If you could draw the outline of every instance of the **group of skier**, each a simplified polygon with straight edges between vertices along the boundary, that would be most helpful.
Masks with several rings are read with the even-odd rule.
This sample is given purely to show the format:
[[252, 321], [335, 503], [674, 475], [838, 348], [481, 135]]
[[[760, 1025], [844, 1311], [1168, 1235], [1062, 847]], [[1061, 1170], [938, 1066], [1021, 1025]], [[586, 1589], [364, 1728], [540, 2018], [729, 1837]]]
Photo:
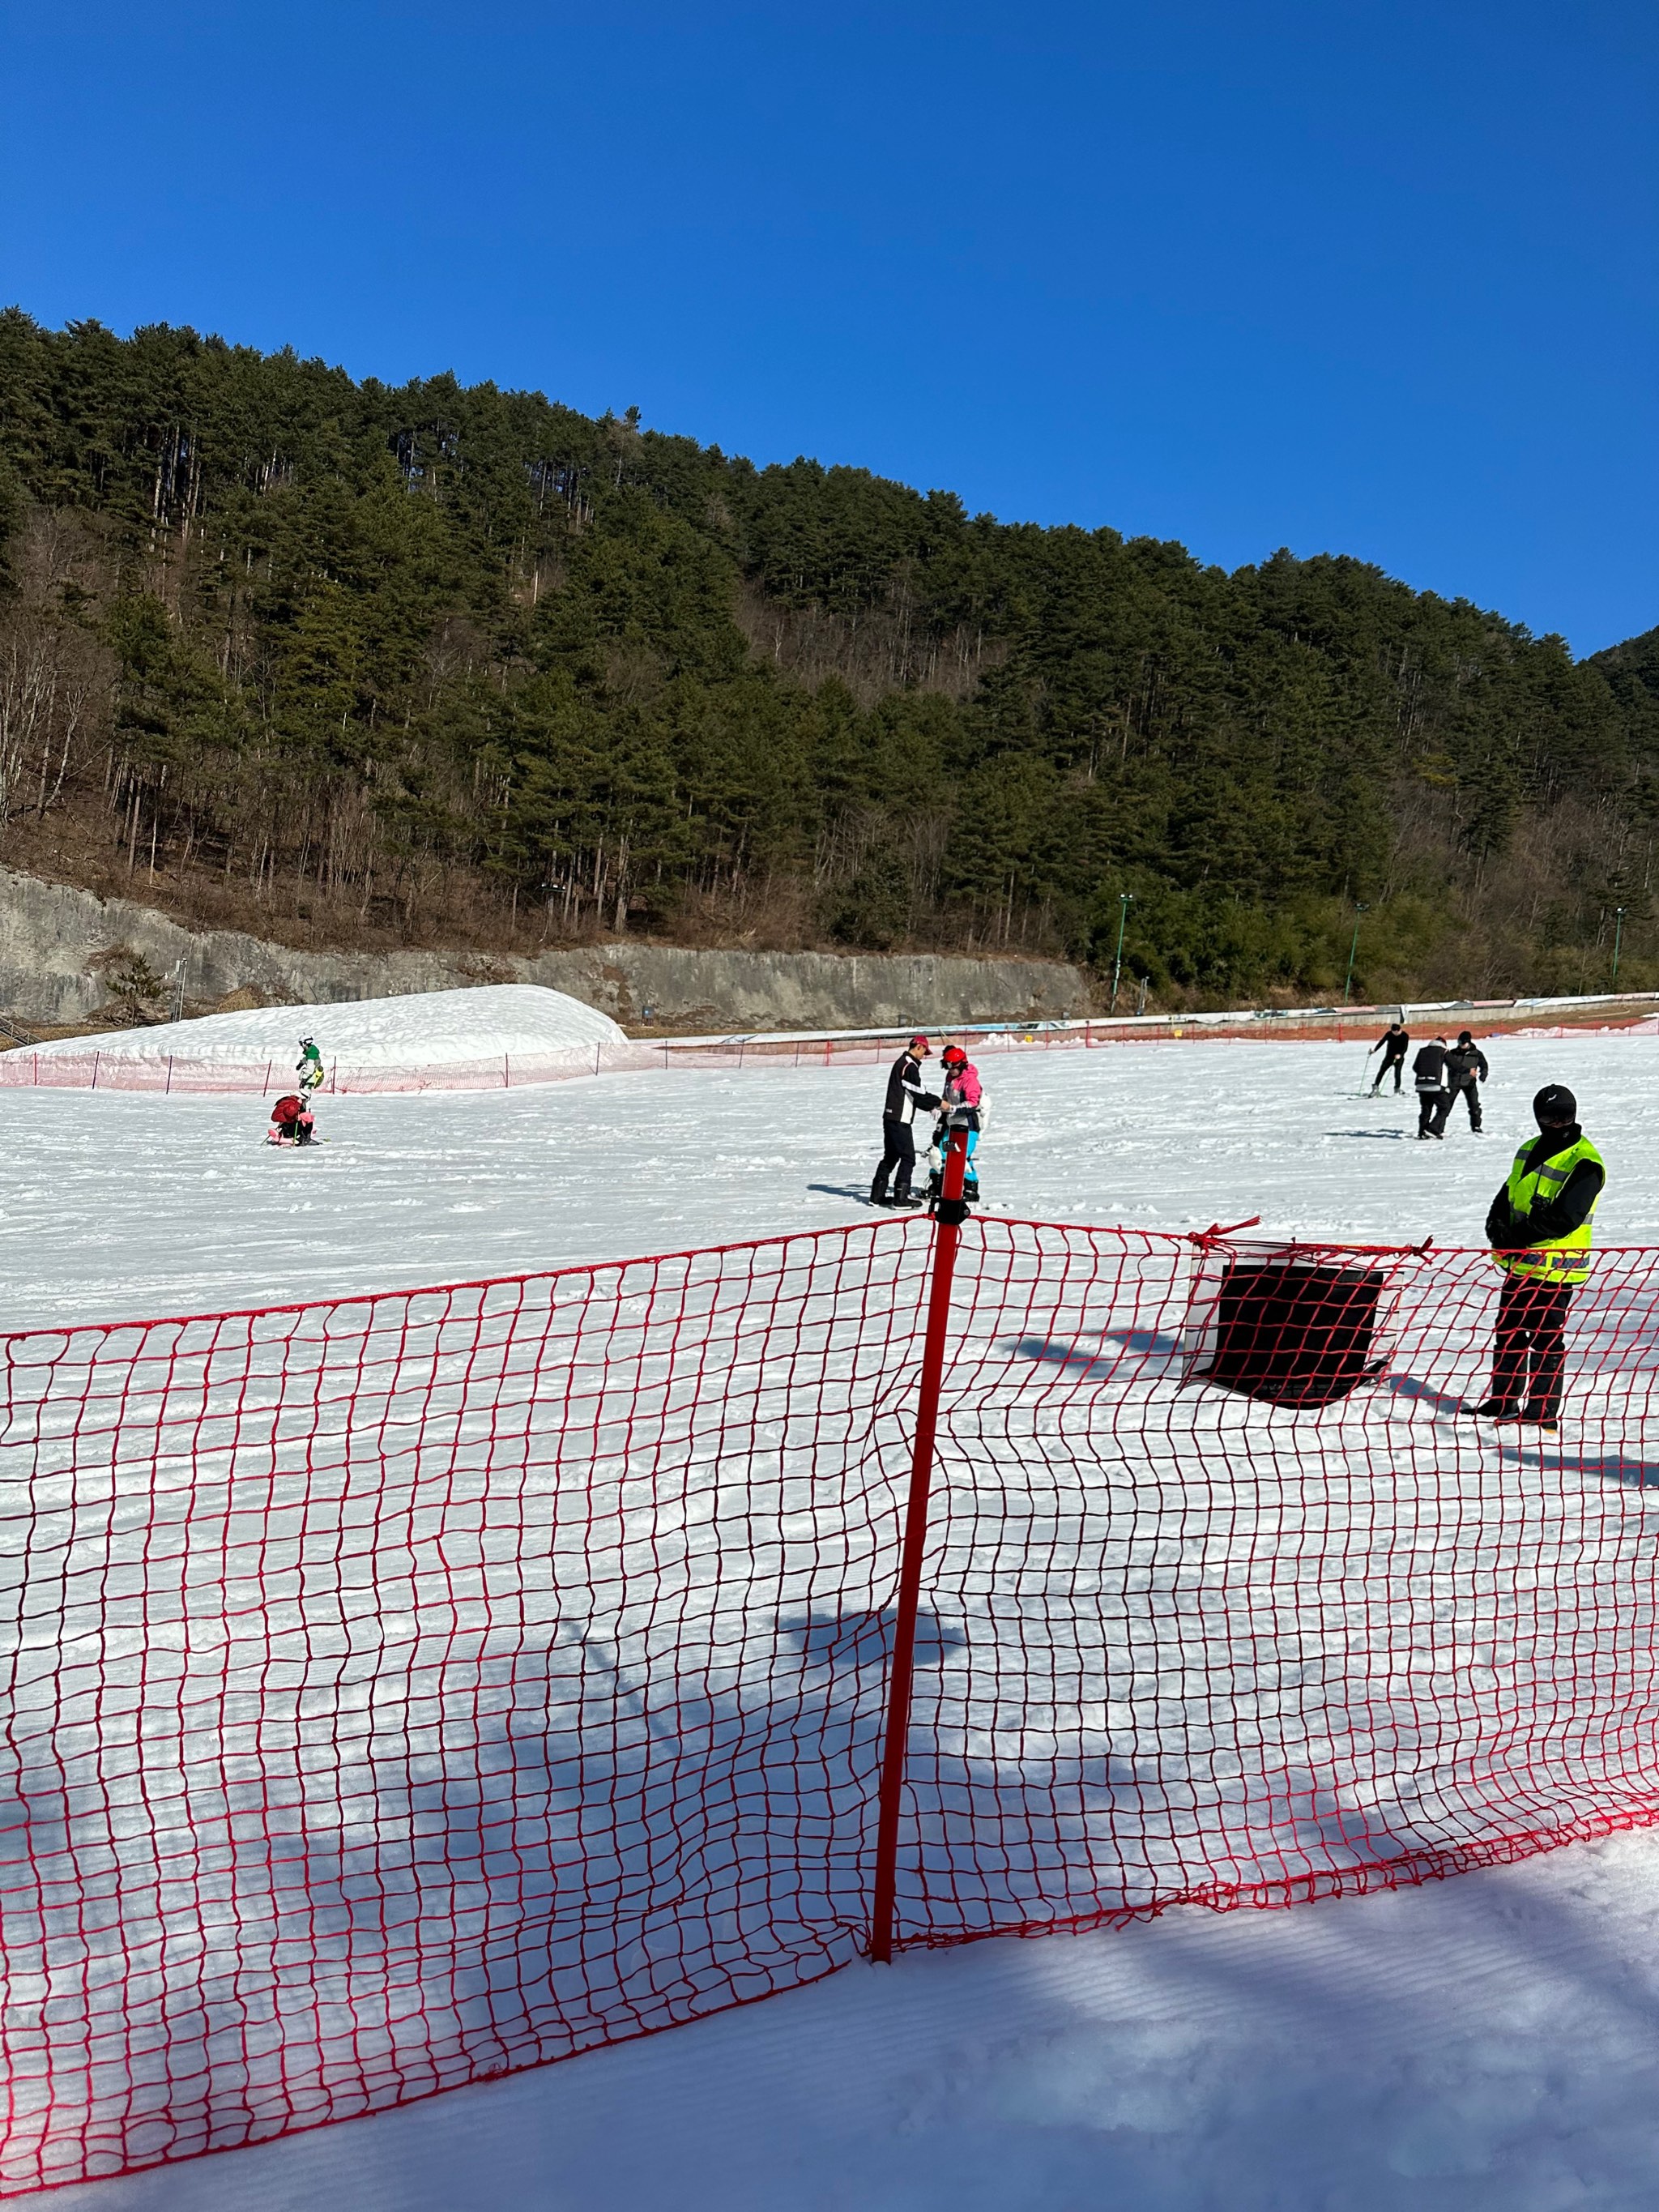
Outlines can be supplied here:
[[[1455, 1045], [1449, 1045], [1443, 1033], [1421, 1046], [1412, 1063], [1413, 1083], [1419, 1101], [1419, 1140], [1443, 1139], [1447, 1121], [1459, 1097], [1466, 1102], [1472, 1133], [1482, 1133], [1480, 1085], [1489, 1079], [1489, 1064], [1468, 1029], [1459, 1031]], [[1367, 1052], [1383, 1054], [1369, 1095], [1377, 1097], [1388, 1075], [1392, 1072], [1395, 1095], [1402, 1091], [1402, 1075], [1412, 1038], [1403, 1022], [1395, 1020]]]
[[[1533, 1101], [1538, 1135], [1522, 1142], [1486, 1216], [1486, 1232], [1493, 1261], [1503, 1273], [1488, 1396], [1464, 1410], [1476, 1418], [1554, 1431], [1559, 1425], [1565, 1373], [1565, 1331], [1572, 1291], [1589, 1279], [1593, 1214], [1605, 1182], [1605, 1164], [1577, 1121], [1577, 1098], [1565, 1085], [1549, 1085]], [[1466, 1098], [1473, 1132], [1482, 1130], [1479, 1085], [1489, 1078], [1488, 1062], [1467, 1029], [1452, 1046], [1438, 1035], [1419, 1049], [1411, 1066], [1419, 1108], [1419, 1139], [1440, 1139], [1458, 1096]], [[1391, 1070], [1398, 1094], [1411, 1038], [1402, 1021], [1395, 1021], [1370, 1049], [1383, 1055], [1370, 1095], [1376, 1096]]]
[[[1565, 1380], [1566, 1320], [1573, 1291], [1589, 1279], [1593, 1214], [1605, 1182], [1605, 1164], [1577, 1121], [1577, 1099], [1564, 1085], [1549, 1085], [1533, 1101], [1538, 1135], [1522, 1143], [1488, 1212], [1485, 1229], [1493, 1262], [1503, 1273], [1488, 1395], [1463, 1410], [1476, 1419], [1557, 1430]], [[969, 1168], [963, 1196], [972, 1203], [980, 1191], [973, 1160], [988, 1108], [983, 1085], [961, 1045], [948, 1045], [940, 1054], [941, 1081], [937, 1093], [926, 1088], [922, 1069], [932, 1051], [927, 1036], [914, 1035], [890, 1067], [883, 1114], [883, 1153], [869, 1193], [872, 1205], [911, 1209], [939, 1197], [943, 1163], [953, 1127], [965, 1129]], [[1466, 1101], [1473, 1132], [1481, 1132], [1480, 1085], [1489, 1077], [1489, 1063], [1466, 1029], [1453, 1045], [1439, 1034], [1421, 1047], [1412, 1064], [1422, 1139], [1443, 1138], [1445, 1121], [1460, 1094]], [[1395, 1021], [1370, 1050], [1383, 1054], [1371, 1096], [1392, 1071], [1399, 1094], [1412, 1039], [1403, 1022]], [[915, 1126], [921, 1115], [933, 1115], [927, 1199], [912, 1189], [918, 1157]]]
[[313, 1038], [308, 1036], [301, 1039], [301, 1057], [296, 1066], [296, 1091], [280, 1097], [274, 1106], [266, 1142], [275, 1146], [305, 1146], [316, 1141], [314, 1117], [311, 1103], [313, 1095], [325, 1081], [325, 1073], [319, 1048]]
[[[1485, 1224], [1493, 1261], [1504, 1273], [1489, 1395], [1467, 1410], [1479, 1419], [1557, 1427], [1564, 1380], [1565, 1322], [1573, 1290], [1588, 1279], [1592, 1216], [1606, 1178], [1601, 1156], [1577, 1122], [1577, 1100], [1565, 1087], [1552, 1085], [1539, 1092], [1533, 1105], [1540, 1135], [1522, 1144]], [[958, 1043], [942, 1049], [939, 1091], [926, 1088], [922, 1068], [933, 1053], [927, 1036], [912, 1036], [889, 1070], [883, 1113], [883, 1154], [869, 1190], [872, 1205], [910, 1210], [939, 1198], [951, 1134], [964, 1131], [968, 1166], [962, 1195], [970, 1204], [980, 1197], [975, 1156], [988, 1105], [979, 1073]], [[1411, 1068], [1419, 1105], [1419, 1139], [1440, 1139], [1457, 1097], [1466, 1099], [1472, 1131], [1481, 1132], [1480, 1085], [1489, 1078], [1488, 1062], [1467, 1029], [1452, 1045], [1440, 1034], [1419, 1048]], [[276, 1101], [269, 1136], [271, 1144], [304, 1146], [316, 1141], [311, 1099], [326, 1077], [315, 1039], [303, 1037], [295, 1091]], [[1391, 1071], [1399, 1095], [1412, 1038], [1403, 1021], [1395, 1021], [1369, 1051], [1383, 1054], [1370, 1095], [1376, 1096]], [[926, 1156], [929, 1176], [926, 1195], [915, 1192], [917, 1118], [933, 1116]]]
[[[988, 1108], [980, 1075], [961, 1045], [947, 1045], [940, 1054], [941, 1081], [938, 1094], [928, 1091], [923, 1085], [922, 1068], [932, 1050], [927, 1036], [914, 1035], [890, 1068], [883, 1113], [883, 1154], [872, 1183], [869, 1201], [874, 1206], [909, 1210], [937, 1199], [941, 1188], [945, 1156], [953, 1125], [966, 1131], [967, 1171], [962, 1195], [970, 1205], [979, 1199], [979, 1188], [975, 1156]], [[926, 1157], [930, 1176], [926, 1198], [912, 1189], [917, 1159], [915, 1121], [921, 1112], [934, 1115]]]
[[[1565, 1085], [1549, 1085], [1533, 1101], [1538, 1135], [1522, 1143], [1489, 1211], [1485, 1228], [1493, 1261], [1503, 1273], [1488, 1396], [1464, 1410], [1477, 1419], [1557, 1429], [1565, 1376], [1565, 1332], [1572, 1293], [1589, 1278], [1593, 1214], [1605, 1182], [1605, 1164], [1577, 1121], [1577, 1098]], [[1412, 1064], [1421, 1140], [1443, 1139], [1448, 1117], [1460, 1094], [1466, 1099], [1473, 1133], [1482, 1131], [1480, 1086], [1489, 1076], [1488, 1062], [1466, 1029], [1452, 1046], [1439, 1034], [1419, 1048]], [[1376, 1096], [1390, 1070], [1399, 1093], [1411, 1038], [1403, 1022], [1395, 1020], [1370, 1050], [1383, 1054], [1370, 1095]]]

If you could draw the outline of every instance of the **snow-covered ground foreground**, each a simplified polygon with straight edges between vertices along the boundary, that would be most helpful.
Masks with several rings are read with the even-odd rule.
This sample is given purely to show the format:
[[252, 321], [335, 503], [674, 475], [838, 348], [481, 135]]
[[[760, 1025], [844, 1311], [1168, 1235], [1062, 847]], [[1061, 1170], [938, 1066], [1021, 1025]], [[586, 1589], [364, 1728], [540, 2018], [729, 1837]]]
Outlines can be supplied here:
[[[1659, 1840], [1642, 1834], [1417, 1890], [1267, 1914], [1180, 1912], [1127, 1932], [994, 1944], [868, 1969], [665, 2036], [308, 2136], [52, 2197], [76, 2212], [349, 2206], [400, 2212], [646, 2212], [646, 2208], [1127, 2208], [1637, 2207], [1659, 2195]], [[875, 1149], [879, 1072], [763, 1070], [608, 1078], [533, 1092], [325, 1102], [320, 1152], [265, 1152], [258, 1102], [28, 1091], [4, 1099], [13, 1171], [4, 1319], [10, 1326], [246, 1304], [528, 1269], [857, 1218]], [[1360, 1053], [1350, 1046], [1212, 1045], [1065, 1051], [990, 1064], [994, 1112], [981, 1157], [987, 1194], [1018, 1214], [1176, 1229], [1261, 1212], [1268, 1229], [1473, 1243], [1540, 1082], [1567, 1080], [1610, 1164], [1601, 1242], [1659, 1242], [1658, 1041], [1610, 1038], [1497, 1044], [1486, 1138], [1416, 1145], [1413, 1101], [1359, 1099]]]
[[50, 2212], [1650, 2212], [1659, 2185], [1659, 1844], [1641, 1834], [1426, 1887], [1266, 1914], [1183, 1912], [1120, 1933], [995, 1942], [873, 1966], [647, 2040], [285, 2142], [22, 2201]]

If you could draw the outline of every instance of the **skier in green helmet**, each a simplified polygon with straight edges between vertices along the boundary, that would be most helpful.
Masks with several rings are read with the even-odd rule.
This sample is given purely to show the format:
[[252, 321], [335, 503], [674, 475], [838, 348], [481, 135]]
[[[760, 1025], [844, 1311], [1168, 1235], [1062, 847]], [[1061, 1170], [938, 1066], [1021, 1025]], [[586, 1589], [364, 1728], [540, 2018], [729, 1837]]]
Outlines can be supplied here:
[[300, 1091], [307, 1098], [325, 1081], [325, 1073], [319, 1049], [314, 1039], [308, 1036], [301, 1039], [301, 1057], [296, 1065], [296, 1077]]

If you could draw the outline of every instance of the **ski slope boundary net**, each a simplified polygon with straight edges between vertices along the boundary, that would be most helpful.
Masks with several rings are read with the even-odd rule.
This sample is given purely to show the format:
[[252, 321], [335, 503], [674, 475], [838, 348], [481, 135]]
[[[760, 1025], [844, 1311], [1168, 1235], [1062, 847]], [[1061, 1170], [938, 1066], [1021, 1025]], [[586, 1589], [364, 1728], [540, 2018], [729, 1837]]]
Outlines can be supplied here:
[[[244, 1060], [144, 1051], [141, 1031], [137, 1042], [123, 1049], [0, 1051], [0, 1087], [125, 1090], [173, 1094], [253, 1094], [266, 1096], [295, 1089], [298, 1074], [290, 1054]], [[662, 1053], [647, 1046], [593, 1042], [536, 1051], [502, 1052], [476, 1058], [413, 1062], [329, 1060], [321, 1090], [332, 1095], [509, 1089], [591, 1076], [662, 1068]]]
[[[888, 1064], [894, 1056], [897, 1035], [876, 1040], [851, 1032], [799, 1038], [641, 1039], [419, 1061], [328, 1060], [321, 1092], [331, 1095], [490, 1091], [527, 1087], [599, 1074], [650, 1072], [769, 1070]], [[235, 1059], [148, 1049], [142, 1030], [118, 1047], [70, 1050], [65, 1039], [46, 1049], [0, 1048], [0, 1087], [131, 1091], [172, 1094], [276, 1095], [295, 1087], [296, 1070], [288, 1054]], [[1357, 1042], [1376, 1024], [1346, 1017], [1327, 1023], [1175, 1017], [1143, 1024], [1044, 1024], [981, 1032], [970, 1024], [935, 1024], [935, 1034], [970, 1038], [980, 1058], [1129, 1045]], [[1628, 1016], [1619, 1021], [1583, 1015], [1570, 1024], [1538, 1025], [1546, 1017], [1504, 1014], [1487, 1020], [1480, 1034], [1532, 1036], [1654, 1034], [1659, 1017]]]
[[[0, 1945], [6, 2114], [4, 2194], [270, 2137], [647, 2033], [809, 1981], [860, 1955], [868, 1941], [890, 1656], [934, 1231], [915, 1219], [535, 1277], [255, 1312], [19, 1334], [7, 1340], [0, 1562]], [[1606, 1253], [1571, 1314], [1566, 1413], [1559, 1437], [1453, 1418], [1484, 1386], [1499, 1278], [1481, 1254], [1297, 1249], [975, 1219], [963, 1231], [941, 1392], [895, 1869], [899, 1945], [1102, 1925], [1190, 1902], [1269, 1905], [1437, 1875], [1659, 1817], [1655, 1656], [1659, 1442], [1652, 1410], [1659, 1251]]]

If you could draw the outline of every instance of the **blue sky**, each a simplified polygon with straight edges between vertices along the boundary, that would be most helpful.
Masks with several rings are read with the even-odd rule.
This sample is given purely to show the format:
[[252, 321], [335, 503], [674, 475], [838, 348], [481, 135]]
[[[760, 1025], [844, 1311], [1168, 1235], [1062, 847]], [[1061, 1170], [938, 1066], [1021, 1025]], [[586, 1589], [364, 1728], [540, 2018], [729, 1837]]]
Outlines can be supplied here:
[[972, 509], [1170, 537], [1229, 567], [1289, 546], [1355, 553], [1421, 586], [1471, 598], [1588, 652], [1659, 621], [1659, 7], [1311, 0], [1030, 6], [667, 7], [266, 5], [0, 3], [0, 293], [45, 321], [188, 322], [264, 348], [284, 343], [391, 380], [437, 370], [541, 389], [588, 412], [639, 404], [647, 423], [769, 460], [805, 453], [961, 493]]

